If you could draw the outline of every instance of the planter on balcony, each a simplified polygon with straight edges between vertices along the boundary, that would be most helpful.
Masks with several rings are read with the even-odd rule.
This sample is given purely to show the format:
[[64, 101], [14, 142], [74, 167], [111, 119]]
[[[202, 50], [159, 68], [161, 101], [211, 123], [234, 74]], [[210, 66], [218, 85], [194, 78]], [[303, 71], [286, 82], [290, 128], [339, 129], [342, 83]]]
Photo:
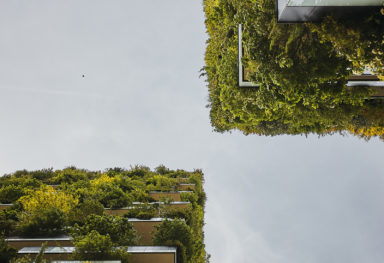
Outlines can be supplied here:
[[195, 189], [195, 184], [189, 183], [182, 183], [178, 185], [178, 190], [185, 191], [190, 191]]
[[[173, 209], [183, 209], [188, 207], [189, 204], [190, 206], [190, 202], [176, 201], [174, 201], [169, 203], [159, 202], [152, 202], [148, 204], [150, 205], [167, 206], [168, 208]], [[120, 216], [124, 215], [128, 210], [134, 208], [135, 205], [139, 205], [144, 203], [138, 202], [133, 202], [131, 207], [126, 207], [114, 209], [109, 208], [105, 208], [105, 213], [109, 215]], [[157, 211], [157, 216], [159, 215], [159, 211]]]
[[0, 211], [10, 207], [14, 204], [0, 204]]

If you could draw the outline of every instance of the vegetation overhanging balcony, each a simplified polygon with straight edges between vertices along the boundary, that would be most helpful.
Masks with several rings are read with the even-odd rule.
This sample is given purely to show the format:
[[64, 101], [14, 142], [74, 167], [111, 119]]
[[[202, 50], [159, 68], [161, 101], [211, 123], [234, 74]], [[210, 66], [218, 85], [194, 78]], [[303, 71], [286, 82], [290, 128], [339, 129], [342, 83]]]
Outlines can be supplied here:
[[[371, 99], [384, 99], [384, 81], [382, 81], [376, 76], [369, 73], [359, 75], [354, 75], [350, 77], [347, 83], [347, 87], [368, 87], [372, 89], [374, 93], [371, 97]], [[243, 57], [244, 49], [242, 45], [242, 26], [243, 25], [239, 24], [238, 29], [238, 70], [239, 74], [238, 75], [238, 79], [239, 87], [257, 87], [260, 85], [251, 81], [247, 78], [247, 69], [243, 65], [242, 61]]]

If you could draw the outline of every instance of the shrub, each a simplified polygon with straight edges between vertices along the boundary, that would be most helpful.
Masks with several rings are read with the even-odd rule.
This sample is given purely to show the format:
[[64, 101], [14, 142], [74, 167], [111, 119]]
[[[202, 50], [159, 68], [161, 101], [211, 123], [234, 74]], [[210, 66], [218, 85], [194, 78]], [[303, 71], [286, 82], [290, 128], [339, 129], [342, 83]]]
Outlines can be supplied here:
[[111, 208], [119, 208], [127, 206], [132, 202], [131, 196], [123, 191], [118, 186], [111, 184], [101, 184], [97, 190], [97, 194], [101, 203], [106, 207]]
[[384, 37], [382, 33], [382, 30], [384, 26], [383, 15], [376, 10], [374, 10], [356, 18], [356, 16], [349, 16], [341, 20], [331, 16], [325, 17], [321, 23], [308, 23], [307, 25], [312, 30], [317, 33], [322, 41], [330, 41], [336, 50], [352, 62], [353, 69], [362, 74], [366, 68], [374, 69], [379, 78], [384, 79], [384, 61], [383, 57], [384, 47]]
[[32, 189], [40, 187], [40, 185], [43, 183], [37, 180], [38, 179], [31, 178], [27, 175], [24, 177], [19, 177], [7, 175], [4, 176], [0, 178], [0, 187], [4, 187], [6, 186], [13, 185], [21, 187], [24, 189]]
[[54, 207], [44, 209], [42, 208], [34, 210], [32, 213], [24, 212], [21, 214], [20, 219], [16, 226], [16, 231], [22, 236], [53, 236], [64, 233], [64, 229], [66, 218], [64, 213], [61, 209]]
[[44, 169], [33, 171], [30, 172], [31, 177], [40, 181], [47, 183], [49, 182], [50, 178], [52, 178], [54, 174], [53, 169], [54, 168], [50, 168], [48, 169]]
[[7, 236], [11, 234], [14, 231], [16, 222], [18, 220], [17, 215], [18, 211], [15, 209], [9, 208], [0, 211], [0, 228], [4, 235]]
[[129, 255], [126, 248], [122, 247], [118, 249], [114, 248], [113, 243], [109, 235], [102, 235], [95, 230], [92, 230], [91, 232], [74, 240], [75, 247], [75, 251], [73, 255], [73, 259], [80, 260], [105, 260], [118, 259], [122, 260], [122, 263], [129, 263]]
[[151, 172], [150, 168], [145, 166], [137, 165], [133, 167], [132, 166], [130, 170], [126, 172], [126, 175], [130, 177], [137, 178], [142, 178], [148, 174], [152, 173]]
[[167, 177], [168, 176], [160, 175], [155, 175], [148, 179], [147, 182], [147, 190], [151, 191], [155, 190], [164, 191], [168, 191], [173, 190], [173, 188], [176, 184], [177, 183], [176, 179]]
[[134, 201], [141, 202], [151, 202], [155, 201], [155, 199], [149, 196], [147, 192], [145, 190], [141, 189], [134, 189], [131, 193], [132, 196]]
[[1, 235], [0, 238], [0, 262], [9, 262], [12, 258], [16, 257], [17, 253], [17, 249], [11, 248], [13, 247], [8, 246], [8, 242], [5, 239], [4, 235]]
[[176, 219], [171, 221], [167, 220], [163, 221], [158, 227], [157, 225], [157, 231], [154, 236], [153, 239], [155, 245], [166, 245], [172, 243], [176, 241], [180, 242], [185, 248], [187, 259], [191, 259], [193, 252], [193, 240], [190, 228], [185, 222], [184, 220]]
[[97, 231], [100, 235], [108, 235], [113, 243], [118, 246], [122, 246], [135, 245], [137, 242], [137, 236], [132, 224], [128, 220], [127, 218], [117, 216], [117, 217], [106, 215], [101, 216], [92, 214], [88, 216], [83, 226], [78, 226], [74, 228], [73, 233], [74, 236], [84, 236], [93, 231]]
[[177, 254], [176, 252], [177, 262], [180, 263], [186, 263], [187, 261], [186, 249], [185, 247], [180, 241], [176, 240], [169, 240], [165, 242], [164, 245], [169, 246], [173, 246], [177, 248]]
[[171, 170], [163, 165], [159, 165], [159, 166], [155, 168], [155, 172], [159, 174], [163, 175], [167, 174], [171, 172]]
[[133, 179], [129, 177], [125, 176], [118, 176], [115, 182], [114, 183], [119, 186], [122, 190], [126, 192], [130, 192], [136, 189], [143, 189], [143, 191], [146, 187], [146, 186], [142, 179], [138, 180], [139, 179]]
[[83, 225], [85, 222], [87, 217], [92, 214], [99, 215], [103, 215], [104, 211], [104, 206], [97, 200], [89, 198], [87, 198], [81, 203], [76, 207], [68, 213], [68, 219], [69, 225], [73, 225], [76, 223]]
[[152, 206], [146, 203], [135, 207], [128, 210], [124, 215], [125, 218], [131, 218], [146, 219], [150, 219], [155, 217], [156, 215], [156, 209]]
[[63, 192], [57, 191], [52, 187], [48, 186], [41, 186], [40, 189], [30, 193], [29, 195], [21, 197], [19, 200], [23, 206], [26, 211], [31, 213], [33, 210], [40, 209], [53, 208], [58, 208], [64, 212], [64, 213], [68, 213], [74, 207], [78, 204], [78, 200], [71, 195], [69, 195]]
[[15, 202], [16, 201], [22, 196], [24, 195], [24, 191], [22, 186], [10, 185], [6, 186], [5, 186], [0, 189], [0, 203], [6, 204]]
[[54, 174], [55, 176], [51, 179], [51, 183], [54, 184], [60, 184], [65, 183], [69, 184], [82, 180], [88, 180], [88, 175], [86, 170], [81, 169], [77, 169], [74, 167], [69, 167], [62, 170], [55, 171]]
[[90, 181], [91, 185], [96, 188], [101, 186], [103, 185], [107, 185], [112, 184], [115, 180], [115, 178], [111, 177], [104, 173], [100, 176]]
[[111, 239], [109, 235], [102, 235], [95, 230], [91, 231], [84, 236], [74, 239], [75, 250], [74, 255], [74, 259], [83, 260], [101, 260], [110, 259], [110, 254], [113, 248], [113, 244]]
[[182, 201], [187, 201], [191, 202], [194, 206], [197, 203], [198, 199], [198, 198], [197, 194], [194, 193], [184, 192], [182, 193], [181, 193], [180, 197]]
[[169, 209], [166, 207], [164, 207], [161, 211], [161, 217], [169, 218], [176, 219], [174, 218], [183, 219], [188, 219], [188, 212], [187, 214], [188, 209]]
[[115, 177], [117, 175], [125, 173], [127, 171], [123, 168], [117, 167], [113, 167], [115, 168], [110, 168], [106, 169], [106, 171], [107, 175], [111, 177]]

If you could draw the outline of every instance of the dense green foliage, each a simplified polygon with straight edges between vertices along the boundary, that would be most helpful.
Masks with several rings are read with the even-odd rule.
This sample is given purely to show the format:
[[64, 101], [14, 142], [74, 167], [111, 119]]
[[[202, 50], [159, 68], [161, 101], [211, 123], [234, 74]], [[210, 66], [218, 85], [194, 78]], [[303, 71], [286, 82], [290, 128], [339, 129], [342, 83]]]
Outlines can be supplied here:
[[176, 245], [178, 249], [177, 253], [179, 257], [177, 262], [197, 262], [193, 258], [193, 250], [194, 252], [192, 233], [190, 227], [182, 219], [176, 219], [171, 221], [169, 220], [164, 221], [157, 227], [157, 231], [154, 237], [154, 245]]
[[5, 236], [0, 236], [0, 262], [8, 262], [17, 255], [17, 250], [9, 246], [4, 237]]
[[68, 217], [69, 225], [73, 225], [76, 223], [81, 225], [85, 223], [85, 221], [89, 215], [102, 215], [104, 212], [104, 207], [98, 200], [92, 199], [87, 199], [89, 198], [85, 199], [77, 206], [70, 211], [69, 210]]
[[[168, 245], [171, 241], [181, 249], [179, 258], [181, 263], [204, 262], [206, 257], [203, 234], [205, 194], [202, 187], [203, 179], [203, 173], [199, 170], [188, 172], [181, 170], [171, 170], [163, 166], [159, 166], [153, 171], [146, 167], [137, 166], [128, 170], [117, 168], [93, 172], [72, 167], [56, 171], [49, 169], [29, 172], [25, 170], [20, 171], [0, 177], [0, 198], [3, 203], [14, 203], [5, 209], [0, 211], [0, 226], [6, 236], [18, 235], [23, 236], [54, 236], [62, 234], [68, 234], [72, 236], [76, 248], [75, 259], [120, 259], [124, 262], [129, 262], [124, 247], [137, 244], [138, 240], [137, 234], [128, 218], [135, 218], [148, 219], [159, 216], [172, 218], [183, 223], [189, 234], [188, 242], [184, 239], [157, 239], [156, 244]], [[148, 195], [150, 191], [175, 191], [180, 183], [195, 183], [195, 188], [192, 193], [182, 193], [181, 200], [188, 201], [192, 204], [184, 209], [172, 209], [168, 202], [157, 202]], [[112, 209], [130, 207], [123, 216], [113, 216], [107, 214], [105, 208]], [[166, 231], [163, 225], [161, 232]], [[184, 254], [182, 246], [186, 249]], [[132, 202], [142, 202], [137, 204]]]
[[[383, 125], [384, 108], [382, 104], [378, 104], [366, 99], [373, 92], [365, 87], [349, 88], [345, 85], [354, 71], [361, 71], [364, 66], [380, 66], [383, 61], [382, 52], [384, 47], [382, 30], [384, 26], [383, 17], [373, 13], [374, 19], [366, 19], [364, 26], [359, 26], [355, 21], [353, 35], [347, 22], [338, 27], [330, 18], [327, 22], [316, 27], [308, 24], [277, 24], [275, 1], [269, 0], [204, 0], [204, 7], [206, 18], [206, 25], [209, 36], [205, 59], [206, 63], [203, 74], [207, 76], [210, 99], [210, 115], [212, 126], [219, 132], [237, 129], [246, 134], [274, 135], [285, 134], [327, 134], [346, 131], [365, 136], [375, 130], [375, 135], [382, 136], [384, 132]], [[238, 87], [238, 27], [240, 23], [243, 27], [242, 44], [244, 49], [242, 62], [246, 70], [248, 79], [259, 84], [259, 87]], [[381, 113], [375, 118], [366, 119], [364, 113], [373, 107]], [[368, 50], [367, 54], [363, 54], [362, 50]], [[356, 51], [360, 56], [352, 56]], [[349, 38], [349, 32], [355, 38]]]
[[76, 225], [73, 230], [73, 235], [77, 237], [86, 235], [92, 231], [96, 231], [102, 235], [108, 235], [113, 243], [117, 245], [121, 245], [125, 246], [132, 245], [137, 245], [137, 239], [136, 232], [133, 228], [133, 225], [129, 222], [127, 218], [121, 217], [117, 217], [105, 215], [92, 215], [94, 214], [88, 216], [85, 222], [82, 226]]
[[317, 33], [322, 41], [329, 41], [338, 51], [346, 56], [348, 60], [352, 62], [354, 71], [361, 73], [367, 68], [373, 69], [380, 79], [384, 80], [384, 33], [384, 11], [380, 12], [373, 12], [358, 18], [352, 16], [348, 16], [342, 19], [337, 20], [331, 16], [326, 17], [321, 23], [308, 24], [307, 26]]
[[64, 232], [65, 220], [65, 214], [61, 209], [53, 207], [54, 208], [41, 209], [37, 209], [32, 212], [34, 213], [21, 213], [19, 219], [16, 232], [23, 236], [53, 236], [65, 233]]
[[20, 185], [7, 185], [9, 186], [5, 186], [0, 189], [0, 203], [4, 203], [5, 204], [14, 202], [24, 195], [24, 188]]
[[19, 221], [18, 220], [18, 214], [20, 213], [21, 207], [20, 205], [16, 204], [8, 208], [0, 211], [0, 228], [3, 233], [5, 236], [9, 236], [10, 234], [15, 232], [16, 226], [15, 222]]
[[145, 203], [138, 205], [131, 209], [127, 211], [124, 215], [124, 217], [129, 218], [148, 219], [154, 218], [156, 215], [156, 208], [148, 203]]
[[79, 260], [101, 260], [120, 259], [124, 263], [129, 263], [129, 254], [127, 251], [126, 247], [122, 247], [116, 248], [109, 235], [102, 235], [95, 230], [92, 230], [84, 236], [75, 240], [75, 244], [76, 250], [73, 256], [74, 259]]

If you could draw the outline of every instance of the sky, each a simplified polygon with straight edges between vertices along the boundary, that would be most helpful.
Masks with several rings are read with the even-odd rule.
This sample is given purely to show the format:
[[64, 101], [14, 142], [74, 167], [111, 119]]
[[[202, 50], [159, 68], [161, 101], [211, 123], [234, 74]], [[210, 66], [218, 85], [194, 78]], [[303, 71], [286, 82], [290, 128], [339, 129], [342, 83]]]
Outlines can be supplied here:
[[211, 255], [211, 262], [280, 263], [378, 263], [384, 258], [384, 211], [383, 142], [377, 139], [367, 141], [349, 136], [282, 136], [274, 137], [246, 136], [238, 132], [220, 134], [213, 131], [209, 121], [208, 92], [204, 78], [199, 78], [199, 71], [204, 65], [204, 52], [207, 35], [205, 29], [202, 1], [172, 0], [121, 1], [79, 0], [55, 0], [37, 1], [16, 0], [0, 1], [0, 175], [22, 169], [33, 170], [47, 168], [61, 169], [70, 165], [91, 170], [101, 170], [112, 167], [128, 167], [139, 164], [154, 168], [161, 163], [172, 169], [202, 169], [205, 174], [204, 187], [208, 197], [205, 216], [206, 249]]

